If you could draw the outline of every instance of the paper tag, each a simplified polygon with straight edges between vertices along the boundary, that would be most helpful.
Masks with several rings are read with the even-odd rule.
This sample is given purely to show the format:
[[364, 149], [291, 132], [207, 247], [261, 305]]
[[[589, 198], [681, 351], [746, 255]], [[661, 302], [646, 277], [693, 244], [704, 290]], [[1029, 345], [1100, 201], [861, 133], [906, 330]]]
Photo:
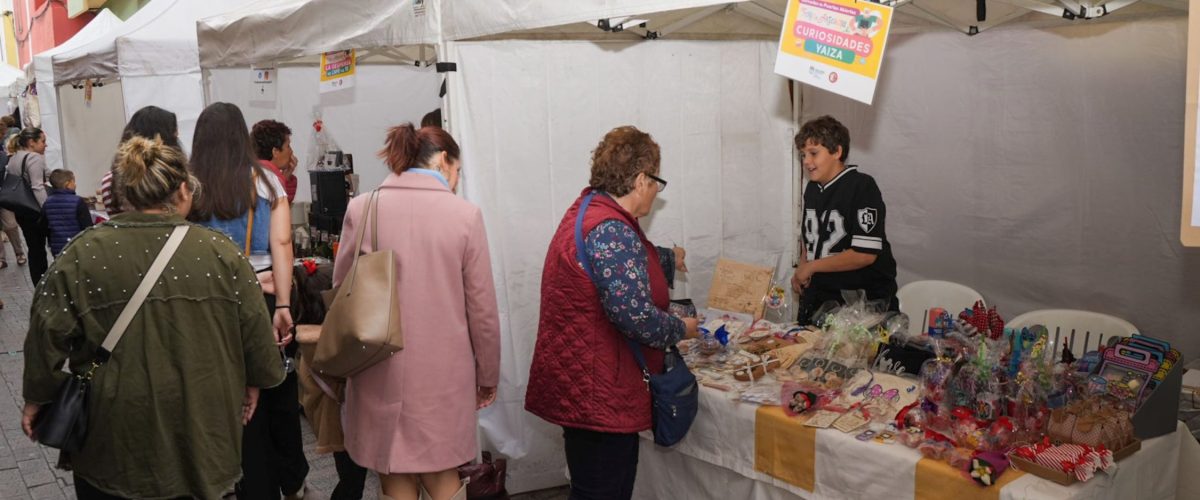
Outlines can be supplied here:
[[842, 415], [832, 424], [834, 428], [843, 432], [848, 433], [852, 432], [862, 427], [868, 423], [868, 420], [863, 417], [858, 411], [853, 411]]
[[805, 424], [807, 426], [821, 428], [828, 428], [839, 418], [841, 414], [825, 410], [821, 410], [812, 414], [812, 415]]

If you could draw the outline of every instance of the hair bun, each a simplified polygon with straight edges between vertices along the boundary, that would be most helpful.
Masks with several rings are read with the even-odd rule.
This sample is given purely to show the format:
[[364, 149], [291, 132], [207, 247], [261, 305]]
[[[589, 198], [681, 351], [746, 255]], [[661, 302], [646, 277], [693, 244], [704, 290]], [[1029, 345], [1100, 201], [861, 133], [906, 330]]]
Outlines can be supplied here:
[[160, 138], [151, 139], [135, 136], [125, 141], [119, 149], [116, 165], [119, 170], [118, 174], [128, 183], [137, 183], [145, 176], [151, 165], [159, 158], [163, 144]]

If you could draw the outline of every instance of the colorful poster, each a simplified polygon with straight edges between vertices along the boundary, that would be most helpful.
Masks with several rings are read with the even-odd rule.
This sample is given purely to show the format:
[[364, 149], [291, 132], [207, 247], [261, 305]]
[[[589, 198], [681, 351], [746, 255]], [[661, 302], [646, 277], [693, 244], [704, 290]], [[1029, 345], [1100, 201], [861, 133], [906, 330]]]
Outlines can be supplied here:
[[894, 9], [875, 3], [852, 0], [789, 0], [774, 72], [799, 82], [815, 86], [871, 105]]
[[320, 92], [324, 93], [354, 87], [356, 68], [356, 58], [355, 49], [329, 52], [323, 53], [321, 57], [321, 66], [322, 70], [320, 84]]

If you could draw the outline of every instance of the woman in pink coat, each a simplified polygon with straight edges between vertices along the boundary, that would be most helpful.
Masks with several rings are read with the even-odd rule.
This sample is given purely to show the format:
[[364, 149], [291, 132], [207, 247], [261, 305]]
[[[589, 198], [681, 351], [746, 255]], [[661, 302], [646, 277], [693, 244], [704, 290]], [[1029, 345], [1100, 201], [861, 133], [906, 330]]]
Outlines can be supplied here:
[[[400, 305], [404, 347], [392, 357], [357, 374], [348, 381], [343, 416], [346, 449], [355, 462], [379, 473], [383, 494], [396, 499], [417, 499], [422, 487], [435, 499], [466, 498], [455, 467], [471, 461], [477, 454], [475, 411], [494, 402], [499, 374], [499, 321], [486, 235], [480, 209], [455, 195], [460, 169], [460, 149], [452, 137], [441, 128], [403, 125], [390, 130], [381, 156], [393, 173], [380, 185], [378, 235], [379, 248], [393, 250], [398, 268], [397, 286]], [[344, 222], [342, 241], [355, 241], [359, 231], [371, 231], [363, 222], [368, 195], [351, 200]], [[351, 268], [353, 245], [343, 244], [336, 258], [334, 280], [339, 285]], [[375, 251], [369, 232], [363, 242], [363, 253]]]

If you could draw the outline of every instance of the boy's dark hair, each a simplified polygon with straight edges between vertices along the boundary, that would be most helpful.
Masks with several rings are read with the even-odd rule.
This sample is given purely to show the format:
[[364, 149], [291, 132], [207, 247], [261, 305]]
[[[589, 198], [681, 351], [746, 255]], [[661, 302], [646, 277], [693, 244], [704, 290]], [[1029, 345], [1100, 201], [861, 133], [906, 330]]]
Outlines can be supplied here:
[[831, 153], [835, 152], [840, 145], [841, 149], [840, 159], [843, 163], [847, 160], [850, 149], [850, 137], [848, 129], [832, 116], [824, 115], [805, 123], [794, 139], [795, 147], [799, 150], [803, 150], [807, 142], [811, 141], [824, 147]]
[[64, 169], [56, 169], [51, 172], [49, 176], [50, 182], [53, 188], [60, 189], [65, 189], [67, 184], [75, 180], [75, 175], [72, 171]]

